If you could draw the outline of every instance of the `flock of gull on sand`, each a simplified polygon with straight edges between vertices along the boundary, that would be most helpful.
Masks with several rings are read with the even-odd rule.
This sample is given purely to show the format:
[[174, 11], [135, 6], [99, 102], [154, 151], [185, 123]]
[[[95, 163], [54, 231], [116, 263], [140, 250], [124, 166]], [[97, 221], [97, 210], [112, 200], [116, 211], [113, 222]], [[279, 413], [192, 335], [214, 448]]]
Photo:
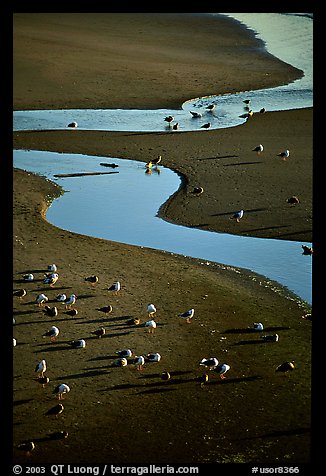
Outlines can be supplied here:
[[[115, 351], [117, 357], [112, 363], [112, 367], [124, 367], [132, 365], [139, 371], [143, 369], [146, 362], [160, 362], [161, 354], [157, 352], [150, 353], [146, 355], [135, 355], [131, 349], [126, 348]], [[202, 388], [209, 381], [209, 375], [216, 374], [222, 380], [226, 379], [226, 374], [230, 369], [230, 365], [225, 362], [220, 363], [216, 357], [205, 357], [197, 364], [206, 370], [197, 380]], [[60, 383], [55, 386], [52, 393], [57, 396], [59, 402], [47, 411], [45, 415], [52, 415], [56, 417], [64, 411], [64, 406], [62, 402], [64, 396], [70, 392], [70, 387], [65, 383]], [[64, 312], [71, 316], [77, 316], [78, 310], [74, 306], [78, 297], [73, 293], [68, 296], [64, 294], [58, 294], [55, 298], [57, 305], [64, 305]], [[42, 309], [45, 315], [54, 318], [58, 317], [58, 306], [48, 306], [49, 297], [43, 292], [36, 296], [34, 303]], [[53, 289], [59, 278], [58, 270], [55, 263], [47, 266], [47, 271], [44, 275], [43, 283]], [[157, 326], [155, 319], [157, 311], [156, 306], [150, 302], [147, 306], [148, 320], [143, 324], [149, 334], [154, 333]], [[50, 380], [46, 375], [47, 367], [46, 359], [43, 359], [37, 363], [35, 369], [37, 380], [43, 387], [48, 384]], [[61, 332], [56, 325], [52, 325], [47, 331], [42, 334], [42, 338], [49, 338], [52, 344]], [[295, 369], [295, 361], [285, 361], [274, 370], [286, 374]], [[192, 308], [176, 315], [187, 324], [191, 323], [196, 310]], [[29, 454], [35, 447], [35, 443], [31, 441], [25, 441], [17, 446]], [[87, 346], [85, 339], [79, 339], [68, 342], [72, 348], [81, 349]], [[161, 163], [162, 157], [160, 156], [146, 163], [146, 171], [150, 171]], [[107, 287], [108, 291], [115, 295], [121, 291], [121, 283], [117, 281]], [[279, 334], [261, 335], [261, 339], [267, 342], [278, 342]], [[254, 113], [249, 107], [250, 100], [244, 100], [246, 112], [240, 116], [249, 119]], [[174, 116], [168, 116], [164, 119], [172, 130], [179, 129], [179, 123], [173, 124]], [[99, 281], [99, 276], [88, 276], [83, 279], [94, 287]], [[239, 223], [245, 213], [242, 209], [233, 214], [230, 218]], [[262, 322], [255, 322], [252, 326], [253, 332], [261, 332], [265, 329]], [[18, 289], [14, 291], [14, 296], [23, 299], [27, 293], [26, 289]], [[90, 333], [100, 338], [104, 335], [106, 331], [103, 326]], [[53, 438], [60, 439], [68, 437], [68, 432], [61, 431], [53, 434]], [[251, 150], [259, 155], [263, 153], [265, 147], [261, 143]], [[290, 150], [286, 149], [276, 155], [285, 160], [290, 156]], [[166, 381], [171, 380], [171, 373], [164, 370], [161, 374], [161, 380]], [[31, 272], [22, 276], [23, 281], [28, 282], [34, 281], [34, 276]], [[97, 309], [109, 315], [114, 309], [109, 305]], [[313, 254], [313, 249], [302, 244], [303, 254], [309, 255]], [[201, 195], [204, 191], [203, 187], [197, 186], [191, 192], [195, 195]], [[140, 325], [140, 319], [134, 317], [126, 322], [130, 325]], [[294, 196], [286, 200], [290, 204], [296, 205], [299, 201], [298, 197]], [[216, 107], [215, 103], [206, 107], [206, 112], [213, 113]], [[198, 119], [202, 118], [202, 113], [190, 111], [193, 118]], [[68, 128], [77, 128], [78, 124], [74, 121], [68, 124]], [[200, 127], [206, 129], [211, 128], [211, 123], [207, 122]], [[303, 318], [311, 320], [311, 314], [306, 314]], [[17, 345], [16, 339], [13, 337], [13, 346]], [[262, 108], [259, 112], [264, 113], [266, 109]], [[15, 324], [15, 317], [12, 322]]]

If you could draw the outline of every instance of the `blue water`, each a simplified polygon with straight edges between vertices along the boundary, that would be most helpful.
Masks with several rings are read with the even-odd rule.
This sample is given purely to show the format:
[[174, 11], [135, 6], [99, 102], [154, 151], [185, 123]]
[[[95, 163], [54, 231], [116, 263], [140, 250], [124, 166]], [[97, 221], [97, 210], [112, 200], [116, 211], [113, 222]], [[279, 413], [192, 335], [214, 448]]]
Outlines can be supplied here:
[[[124, 159], [33, 151], [14, 151], [14, 166], [38, 173], [56, 181], [69, 193], [54, 201], [47, 213], [47, 219], [56, 226], [83, 234], [136, 245], [159, 249], [194, 257], [226, 264], [251, 270], [279, 283], [311, 304], [312, 298], [312, 259], [308, 256], [302, 256], [301, 242], [243, 237], [188, 228], [165, 222], [157, 217], [159, 208], [179, 187], [180, 179], [175, 173], [163, 167], [149, 175], [145, 174], [144, 164]], [[245, 15], [251, 18], [238, 18], [257, 31], [261, 31], [268, 51], [304, 71], [304, 77], [290, 84], [277, 88], [202, 98], [187, 101], [179, 111], [161, 110], [156, 111], [128, 110], [70, 110], [48, 111], [14, 111], [14, 130], [66, 129], [67, 124], [73, 120], [77, 121], [80, 129], [139, 131], [170, 130], [164, 121], [164, 116], [172, 114], [180, 124], [180, 130], [200, 130], [201, 123], [211, 121], [212, 128], [236, 126], [246, 120], [239, 117], [244, 112], [242, 99], [251, 98], [251, 106], [254, 111], [264, 107], [268, 110], [278, 110], [312, 107], [312, 19], [303, 16], [284, 14], [229, 14], [235, 17]], [[117, 174], [98, 176], [90, 176], [59, 179], [53, 176], [58, 173], [70, 173], [90, 171], [106, 171], [99, 162], [114, 162], [119, 165]], [[189, 110], [196, 110], [203, 114], [202, 119], [193, 119]], [[207, 104], [219, 104], [212, 114], [206, 110]]]

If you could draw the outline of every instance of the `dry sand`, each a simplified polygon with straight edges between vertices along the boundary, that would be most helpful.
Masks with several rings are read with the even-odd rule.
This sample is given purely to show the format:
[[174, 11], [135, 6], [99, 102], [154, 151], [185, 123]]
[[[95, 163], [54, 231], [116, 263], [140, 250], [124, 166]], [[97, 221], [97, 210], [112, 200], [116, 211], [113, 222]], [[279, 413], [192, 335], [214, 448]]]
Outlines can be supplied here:
[[[301, 318], [310, 309], [284, 291], [252, 273], [157, 251], [96, 239], [57, 229], [43, 218], [50, 199], [59, 192], [56, 186], [38, 176], [14, 171], [14, 289], [25, 287], [28, 294], [22, 299], [14, 298], [15, 327], [14, 371], [14, 463], [139, 464], [185, 464], [227, 462], [255, 462], [293, 465], [310, 462], [310, 410], [311, 322]], [[191, 97], [276, 85], [299, 76], [300, 72], [264, 53], [254, 36], [228, 19], [186, 14], [16, 14], [14, 18], [14, 109], [98, 107], [175, 107]], [[257, 114], [244, 125], [227, 130], [169, 134], [140, 134], [72, 131], [24, 132], [14, 134], [14, 147], [75, 152], [147, 160], [161, 153], [164, 164], [184, 174], [184, 187], [161, 211], [167, 219], [194, 226], [233, 233], [311, 241], [312, 188], [312, 110]], [[60, 303], [57, 319], [49, 318], [33, 303], [37, 294], [45, 290], [52, 305], [58, 292], [77, 293], [78, 316], [68, 317]], [[160, 351], [162, 360], [137, 371], [133, 365], [122, 368], [111, 367], [117, 349], [131, 347], [137, 355]], [[232, 366], [224, 381], [210, 372], [209, 383], [202, 388], [197, 380], [204, 372], [198, 361], [214, 355]], [[43, 415], [57, 402], [52, 389], [62, 381], [72, 388], [64, 401], [65, 411], [57, 417]], [[146, 306], [150, 302], [156, 303], [158, 328], [151, 336], [144, 327], [125, 324], [132, 317], [140, 317], [142, 325], [147, 319]], [[264, 321], [267, 333], [279, 333], [279, 343], [265, 343], [247, 328], [257, 321]], [[59, 280], [52, 290], [42, 282], [47, 265], [54, 261], [59, 267]], [[35, 364], [43, 358], [47, 360], [50, 383], [43, 388], [36, 380]], [[224, 217], [241, 205], [250, 212], [238, 226]], [[296, 360], [296, 369], [288, 377], [275, 372], [276, 366], [286, 360]], [[56, 342], [51, 343], [41, 335], [53, 324], [61, 329]], [[195, 314], [192, 324], [181, 322], [176, 314], [194, 306]], [[16, 448], [23, 440], [33, 440], [37, 446], [30, 456]], [[110, 295], [106, 287], [118, 279], [123, 285], [118, 297]], [[286, 143], [293, 152], [286, 162], [275, 156]], [[53, 441], [48, 436], [61, 429], [70, 432], [67, 440]], [[70, 349], [69, 340], [86, 338], [86, 349]], [[259, 142], [266, 144], [266, 153], [258, 157], [250, 150]], [[290, 207], [285, 201], [291, 194], [300, 196], [300, 206]], [[195, 198], [189, 192], [195, 186], [204, 186], [204, 194]], [[100, 281], [93, 287], [83, 279], [97, 273]], [[33, 272], [36, 279], [30, 283], [21, 282], [23, 273]], [[104, 325], [106, 335], [99, 340], [91, 332]], [[96, 309], [111, 303], [113, 314], [104, 315]], [[164, 383], [159, 375], [167, 369], [173, 377]]]

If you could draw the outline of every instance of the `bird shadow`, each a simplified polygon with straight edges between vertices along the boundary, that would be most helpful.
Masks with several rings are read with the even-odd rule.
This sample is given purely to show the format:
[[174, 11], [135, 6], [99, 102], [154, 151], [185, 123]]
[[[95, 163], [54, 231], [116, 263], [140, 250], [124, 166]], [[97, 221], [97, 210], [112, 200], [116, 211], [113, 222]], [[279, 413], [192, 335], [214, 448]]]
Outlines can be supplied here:
[[260, 344], [264, 344], [271, 343], [262, 339], [252, 339], [250, 340], [242, 340], [236, 343], [230, 345], [236, 346], [239, 345], [243, 345]]
[[248, 162], [241, 162], [235, 163], [223, 164], [224, 167], [233, 166], [250, 165], [262, 164], [264, 162], [262, 161], [252, 161]]
[[263, 332], [268, 332], [284, 330], [290, 330], [291, 328], [287, 326], [270, 326], [268, 327], [264, 327], [263, 331], [261, 331], [251, 328], [235, 328], [227, 329], [221, 332], [223, 334], [244, 334], [248, 333], [253, 334], [259, 334]]
[[85, 372], [78, 373], [74, 374], [58, 376], [58, 377], [53, 380], [72, 380], [82, 378], [97, 377], [101, 375], [107, 375], [109, 372], [105, 369], [91, 369], [93, 370], [88, 370]]
[[240, 377], [211, 380], [204, 385], [220, 385], [236, 383], [249, 382], [260, 380], [264, 377], [257, 375], [252, 375], [254, 376]]
[[199, 158], [196, 160], [200, 161], [211, 160], [216, 160], [228, 158], [235, 158], [240, 157], [237, 155], [226, 155], [222, 156], [218, 156], [210, 157]]
[[[268, 208], [264, 207], [266, 208], [245, 209], [245, 214], [255, 213], [259, 212], [263, 212], [268, 210]], [[224, 216], [231, 215], [235, 213], [235, 210], [230, 210], [232, 211], [223, 212], [221, 213], [211, 214], [211, 216]], [[252, 231], [251, 229], [250, 231]]]
[[17, 400], [13, 401], [13, 406], [18, 406], [30, 403], [33, 399], [19, 399], [21, 400]]

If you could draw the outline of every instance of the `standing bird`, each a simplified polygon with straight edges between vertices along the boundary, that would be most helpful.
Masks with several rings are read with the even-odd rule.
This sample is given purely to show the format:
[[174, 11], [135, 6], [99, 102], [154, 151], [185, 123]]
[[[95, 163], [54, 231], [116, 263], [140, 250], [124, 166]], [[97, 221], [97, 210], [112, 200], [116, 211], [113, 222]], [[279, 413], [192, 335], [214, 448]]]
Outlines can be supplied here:
[[46, 361], [43, 359], [37, 364], [35, 368], [35, 372], [37, 372], [38, 376], [38, 378], [44, 377], [44, 372], [45, 372], [47, 368]]
[[148, 355], [147, 353], [146, 359], [151, 362], [159, 362], [161, 359], [161, 355], [158, 353], [149, 353]]
[[155, 315], [156, 315], [157, 310], [154, 304], [149, 304], [147, 305], [147, 309], [148, 317], [150, 318], [154, 316]]
[[253, 149], [251, 150], [258, 153], [256, 154], [259, 155], [263, 152], [264, 148], [262, 144], [260, 144]]
[[243, 216], [244, 212], [245, 211], [241, 210], [236, 212], [232, 215], [231, 219], [235, 219], [238, 224]]
[[215, 367], [213, 370], [215, 373], [219, 374], [221, 379], [225, 379], [225, 375], [228, 370], [230, 370], [230, 366], [228, 364], [224, 363]]
[[66, 394], [70, 392], [70, 387], [66, 384], [63, 383], [56, 386], [53, 391], [53, 394], [57, 395], [59, 400], [63, 400], [64, 398], [64, 394]]
[[150, 321], [145, 322], [145, 326], [148, 327], [148, 333], [152, 333], [153, 334], [157, 326], [156, 322], [154, 320], [150, 320]]
[[152, 159], [152, 164], [156, 166], [160, 163], [162, 159], [161, 155], [157, 155], [159, 156], [155, 159]]
[[72, 128], [77, 128], [78, 126], [77, 122], [76, 121], [72, 121], [74, 122], [69, 123], [67, 127]]
[[267, 111], [266, 110], [263, 106], [263, 108], [261, 108], [259, 112], [262, 114], [263, 114]]
[[46, 302], [48, 301], [48, 297], [44, 294], [42, 293], [37, 296], [35, 301], [38, 306], [40, 306]]
[[204, 357], [199, 363], [199, 365], [203, 365], [203, 366], [208, 368], [208, 370], [214, 370], [218, 365], [218, 361], [216, 357], [211, 357], [208, 359], [207, 359]]
[[65, 309], [68, 309], [68, 307], [70, 308], [71, 306], [75, 304], [77, 297], [75, 294], [72, 294], [62, 303], [65, 304]]
[[55, 283], [56, 283], [59, 278], [59, 277], [58, 273], [55, 273], [51, 274], [45, 275], [45, 277], [43, 281], [44, 284], [49, 284], [51, 288], [52, 287], [53, 287]]
[[302, 245], [303, 252], [301, 253], [304, 255], [312, 255], [313, 253], [313, 248], [306, 245]]
[[117, 295], [121, 288], [121, 285], [119, 281], [116, 281], [118, 282], [114, 282], [110, 287], [109, 285], [108, 290], [112, 292], [116, 295]]
[[211, 127], [211, 123], [209, 122], [204, 124], [200, 127], [203, 128], [207, 129]]
[[293, 361], [287, 361], [283, 363], [276, 367], [276, 372], [282, 372], [285, 374], [287, 374], [289, 372], [294, 370], [295, 368], [295, 362]]
[[91, 283], [93, 287], [99, 280], [99, 277], [94, 275], [93, 276], [89, 276], [84, 278], [85, 280], [86, 281]]
[[104, 334], [105, 336], [106, 331], [104, 327], [102, 327], [96, 330], [91, 332], [91, 334], [95, 335], [99, 338], [101, 338]]
[[143, 370], [143, 367], [145, 363], [145, 358], [142, 356], [136, 356], [134, 362], [135, 366], [136, 364], [136, 369], [139, 370]]
[[214, 357], [215, 358], [203, 358], [200, 363], [199, 365], [207, 367], [210, 370], [212, 370], [216, 368], [218, 364], [218, 359]]
[[290, 152], [287, 148], [287, 150], [281, 152], [276, 155], [279, 156], [284, 160], [285, 160], [290, 156]]
[[180, 317], [185, 320], [186, 323], [191, 323], [191, 319], [193, 318], [194, 314], [194, 309], [191, 309], [179, 314], [178, 313], [178, 317]]
[[250, 104], [250, 99], [246, 99], [242, 101], [247, 105]]
[[174, 117], [170, 115], [166, 117], [165, 117], [164, 121], [168, 122], [169, 126], [170, 128], [171, 126], [171, 124], [174, 119]]
[[177, 122], [173, 125], [172, 129], [174, 130], [178, 130], [179, 128], [179, 123]]
[[200, 383], [201, 388], [204, 388], [204, 385], [208, 382], [209, 378], [208, 374], [204, 374], [202, 375], [197, 379]]
[[49, 377], [45, 376], [41, 377], [38, 377], [37, 382], [41, 384], [42, 386], [43, 389], [47, 383], [48, 384], [50, 381]]
[[52, 326], [48, 331], [43, 334], [43, 337], [50, 337], [51, 342], [54, 342], [56, 338], [59, 334], [60, 331], [59, 330], [56, 326]]

